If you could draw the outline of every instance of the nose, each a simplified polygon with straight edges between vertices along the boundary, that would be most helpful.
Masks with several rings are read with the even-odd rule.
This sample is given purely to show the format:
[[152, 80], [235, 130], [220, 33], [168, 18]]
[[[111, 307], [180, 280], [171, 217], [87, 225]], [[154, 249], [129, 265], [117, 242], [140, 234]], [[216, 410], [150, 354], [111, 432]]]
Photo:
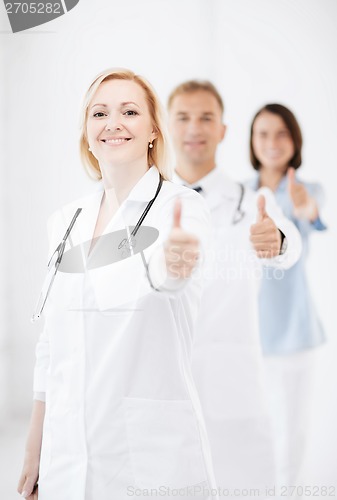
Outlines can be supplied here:
[[105, 129], [111, 131], [119, 131], [123, 129], [123, 125], [118, 117], [111, 114], [108, 117], [106, 124]]
[[272, 135], [268, 137], [267, 142], [268, 146], [271, 148], [273, 148], [277, 146], [278, 142], [278, 138]]
[[200, 131], [200, 125], [198, 121], [196, 120], [189, 120], [187, 128], [188, 132], [192, 135], [197, 135]]

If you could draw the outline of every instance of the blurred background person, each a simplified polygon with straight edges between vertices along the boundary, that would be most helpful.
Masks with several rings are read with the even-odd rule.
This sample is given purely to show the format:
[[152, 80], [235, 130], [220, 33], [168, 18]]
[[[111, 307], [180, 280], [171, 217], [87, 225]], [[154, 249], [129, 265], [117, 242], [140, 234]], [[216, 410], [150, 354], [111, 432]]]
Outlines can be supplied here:
[[324, 231], [326, 227], [320, 218], [320, 211], [323, 201], [323, 192], [320, 184], [305, 182], [298, 178], [297, 169], [302, 165], [302, 136], [300, 127], [293, 113], [282, 104], [267, 104], [258, 111], [252, 121], [250, 136], [250, 160], [257, 173], [246, 185], [257, 191], [262, 187], [267, 187], [274, 192], [277, 202], [287, 217], [297, 226], [302, 238], [303, 251], [299, 260], [292, 268], [285, 271], [281, 280], [265, 274], [261, 286], [259, 303], [261, 340], [266, 363], [277, 459], [277, 475], [279, 484], [287, 486], [298, 484], [300, 468], [304, 455], [308, 416], [310, 412], [310, 396], [312, 392], [313, 382], [312, 378], [315, 349], [325, 341], [325, 335], [310, 294], [309, 285], [306, 271], [306, 260], [308, 256], [310, 235], [315, 231]]
[[267, 486], [275, 486], [273, 438], [271, 433], [266, 398], [262, 355], [258, 329], [258, 293], [262, 264], [275, 267], [268, 267], [268, 273], [281, 273], [298, 259], [301, 247], [299, 234], [294, 225], [285, 218], [277, 206], [271, 191], [265, 188], [257, 194], [227, 177], [216, 165], [216, 152], [227, 131], [223, 120], [224, 104], [218, 91], [211, 82], [193, 80], [181, 84], [172, 91], [168, 100], [169, 118], [169, 128], [173, 141], [176, 157], [175, 181], [198, 191], [210, 207], [211, 212], [213, 255], [206, 269], [205, 282], [193, 351], [192, 367], [206, 421], [206, 426], [210, 439], [217, 486], [229, 490], [228, 498], [245, 498], [244, 488], [259, 488], [262, 496]]

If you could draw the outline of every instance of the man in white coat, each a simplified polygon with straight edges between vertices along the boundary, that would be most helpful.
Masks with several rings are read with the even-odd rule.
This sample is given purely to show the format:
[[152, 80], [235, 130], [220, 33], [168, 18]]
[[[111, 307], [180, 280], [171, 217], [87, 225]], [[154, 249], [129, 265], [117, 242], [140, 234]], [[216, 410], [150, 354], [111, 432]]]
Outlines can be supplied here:
[[223, 102], [219, 93], [210, 82], [190, 81], [179, 85], [171, 94], [169, 100], [169, 125], [176, 155], [176, 166], [175, 181], [199, 191], [211, 209], [213, 254], [206, 267], [205, 285], [198, 322], [193, 358], [193, 372], [201, 401], [211, 444], [216, 481], [222, 495], [228, 498], [245, 498], [249, 495], [259, 498], [278, 495], [275, 491], [274, 452], [265, 392], [263, 367], [258, 328], [258, 292], [263, 264], [273, 276], [282, 279], [283, 271], [295, 263], [301, 253], [301, 240], [295, 226], [283, 216], [274, 199], [272, 192], [264, 188], [254, 193], [226, 176], [216, 164], [215, 156], [218, 144], [224, 139], [226, 128], [223, 122]]

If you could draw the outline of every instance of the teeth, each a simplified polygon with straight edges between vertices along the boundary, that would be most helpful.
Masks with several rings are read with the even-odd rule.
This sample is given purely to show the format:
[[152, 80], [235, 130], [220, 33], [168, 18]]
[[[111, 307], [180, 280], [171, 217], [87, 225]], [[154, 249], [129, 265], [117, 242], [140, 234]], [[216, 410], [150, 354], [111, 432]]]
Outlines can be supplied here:
[[103, 142], [114, 144], [119, 144], [125, 141], [126, 141], [128, 140], [123, 138], [119, 138], [117, 139], [107, 139]]

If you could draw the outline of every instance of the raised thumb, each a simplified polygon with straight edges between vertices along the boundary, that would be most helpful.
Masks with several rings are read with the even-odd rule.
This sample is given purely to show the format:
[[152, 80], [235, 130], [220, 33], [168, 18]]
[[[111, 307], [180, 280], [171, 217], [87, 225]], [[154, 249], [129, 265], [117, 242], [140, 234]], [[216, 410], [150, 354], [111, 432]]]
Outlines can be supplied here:
[[296, 184], [295, 173], [295, 169], [293, 167], [289, 167], [287, 173], [288, 187], [289, 189]]
[[34, 490], [35, 482], [33, 479], [29, 478], [27, 478], [23, 486], [21, 496], [25, 498], [28, 498]]
[[258, 199], [257, 200], [257, 210], [258, 208], [257, 222], [261, 222], [267, 215], [266, 208], [265, 210], [266, 202], [264, 195], [259, 195]]
[[178, 228], [181, 227], [181, 220], [182, 204], [180, 199], [178, 197], [175, 201], [173, 212], [173, 226], [174, 228]]

